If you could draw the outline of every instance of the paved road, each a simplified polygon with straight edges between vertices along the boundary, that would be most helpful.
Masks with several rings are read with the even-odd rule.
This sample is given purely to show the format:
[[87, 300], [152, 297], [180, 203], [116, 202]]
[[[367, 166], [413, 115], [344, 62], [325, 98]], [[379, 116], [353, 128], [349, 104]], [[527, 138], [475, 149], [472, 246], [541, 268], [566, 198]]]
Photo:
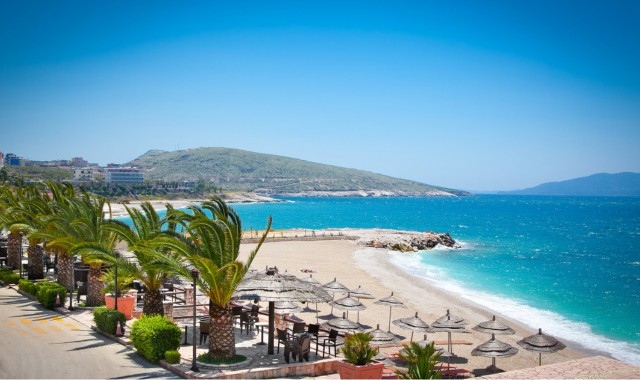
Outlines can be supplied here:
[[67, 379], [78, 378], [177, 378], [174, 374], [148, 362], [142, 358], [133, 350], [110, 340], [95, 332], [88, 327], [70, 318], [44, 308], [37, 302], [23, 296], [14, 290], [4, 287], [0, 289], [0, 378], [63, 378]]

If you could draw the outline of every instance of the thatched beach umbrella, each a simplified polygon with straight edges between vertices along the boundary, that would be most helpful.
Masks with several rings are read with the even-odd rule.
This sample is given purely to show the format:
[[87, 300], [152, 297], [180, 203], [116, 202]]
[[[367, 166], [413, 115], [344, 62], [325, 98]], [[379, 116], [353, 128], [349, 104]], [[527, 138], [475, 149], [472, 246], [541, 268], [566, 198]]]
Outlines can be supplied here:
[[380, 329], [378, 324], [376, 329], [369, 332], [372, 338], [369, 345], [378, 346], [397, 344], [400, 342], [400, 339], [394, 334]]
[[541, 354], [544, 352], [552, 353], [566, 348], [566, 345], [549, 335], [543, 334], [540, 328], [538, 333], [525, 338], [517, 342], [521, 346], [527, 350], [534, 351], [539, 353], [539, 365], [541, 365]]
[[[464, 327], [464, 324], [454, 322], [453, 320], [449, 319], [444, 320], [440, 322], [441, 318], [433, 322], [430, 329], [434, 332], [448, 332], [448, 352], [452, 353], [451, 333], [466, 333], [470, 332]], [[447, 315], [447, 319], [451, 316]]]
[[374, 302], [376, 304], [382, 305], [389, 306], [389, 323], [388, 330], [390, 333], [391, 317], [391, 311], [393, 307], [407, 308], [400, 300], [393, 295], [393, 291], [390, 296], [386, 297]]
[[290, 301], [280, 301], [274, 303], [274, 309], [276, 313], [285, 314], [289, 314], [299, 312], [303, 309], [299, 306]]
[[518, 349], [506, 343], [500, 341], [495, 338], [495, 334], [492, 334], [492, 338], [488, 341], [478, 346], [470, 352], [474, 356], [492, 357], [492, 367], [496, 368], [495, 362], [496, 357], [509, 357], [515, 355], [518, 351]]
[[[323, 285], [322, 289], [331, 294], [332, 294], [332, 301], [334, 300], [336, 292], [337, 293], [339, 293], [344, 294], [349, 292], [348, 288], [342, 284], [338, 282], [336, 278], [334, 276], [334, 280], [330, 282]], [[332, 305], [330, 315], [333, 315], [333, 307]]]
[[356, 311], [365, 310], [366, 306], [356, 299], [351, 297], [349, 293], [348, 296], [334, 301], [328, 302], [331, 306], [341, 310], [346, 311], [346, 316], [348, 319], [348, 311]]
[[413, 335], [415, 331], [422, 332], [429, 332], [431, 331], [428, 324], [418, 317], [418, 312], [416, 312], [414, 317], [410, 317], [398, 319], [393, 321], [393, 324], [400, 327], [404, 329], [411, 330], [411, 336], [410, 341], [413, 342]]
[[276, 268], [270, 268], [264, 272], [260, 272], [247, 276], [238, 286], [234, 294], [235, 297], [247, 299], [257, 299], [269, 302], [269, 324], [268, 347], [268, 354], [273, 356], [274, 350], [274, 341], [275, 301], [310, 302], [327, 302], [332, 298], [329, 294], [321, 289], [310, 284], [299, 280], [295, 276], [279, 274]]
[[461, 317], [451, 314], [449, 309], [447, 309], [447, 311], [445, 315], [437, 319], [434, 323], [442, 323], [446, 321], [452, 321], [457, 324], [464, 325], [468, 325], [469, 323]]
[[[358, 300], [365, 299], [374, 299], [375, 297], [368, 292], [361, 288], [360, 284], [357, 289], [354, 289], [350, 291], [351, 296], [358, 299]], [[357, 321], [359, 324], [359, 310], [357, 313]]]
[[515, 330], [497, 321], [494, 314], [492, 320], [480, 323], [471, 329], [479, 332], [488, 333], [499, 335], [511, 335], [515, 334]]
[[334, 329], [341, 332], [353, 332], [360, 331], [361, 329], [359, 324], [350, 320], [346, 318], [344, 311], [343, 316], [336, 318], [330, 320], [322, 324], [321, 327], [326, 330]]
[[[300, 280], [308, 283], [314, 286], [321, 287], [322, 285], [322, 283], [316, 279], [312, 277], [313, 275], [314, 274], [309, 274], [309, 277], [304, 277], [300, 279]], [[318, 307], [317, 302], [315, 303], [316, 309], [315, 307], [316, 313], [316, 323], [318, 323]]]

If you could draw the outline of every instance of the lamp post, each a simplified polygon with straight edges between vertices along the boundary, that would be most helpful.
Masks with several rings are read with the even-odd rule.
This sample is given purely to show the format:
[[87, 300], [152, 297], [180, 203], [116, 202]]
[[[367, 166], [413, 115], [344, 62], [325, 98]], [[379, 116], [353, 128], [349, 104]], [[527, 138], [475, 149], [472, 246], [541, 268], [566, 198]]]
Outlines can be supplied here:
[[191, 370], [195, 372], [199, 372], [199, 369], [197, 365], [196, 346], [196, 282], [199, 275], [199, 271], [195, 268], [191, 270], [191, 274], [193, 279], [193, 324], [192, 333], [193, 353]]
[[74, 282], [75, 284], [74, 277], [75, 271], [72, 271], [71, 277], [72, 276], [71, 282], [71, 286], [69, 290], [69, 306], [68, 310], [71, 311], [75, 310], [74, 309], [72, 302], [73, 294]]
[[[115, 309], [117, 312], [118, 308], [118, 269], [117, 260], [115, 263]], [[116, 251], [115, 253], [116, 261], [118, 257], [118, 253]]]

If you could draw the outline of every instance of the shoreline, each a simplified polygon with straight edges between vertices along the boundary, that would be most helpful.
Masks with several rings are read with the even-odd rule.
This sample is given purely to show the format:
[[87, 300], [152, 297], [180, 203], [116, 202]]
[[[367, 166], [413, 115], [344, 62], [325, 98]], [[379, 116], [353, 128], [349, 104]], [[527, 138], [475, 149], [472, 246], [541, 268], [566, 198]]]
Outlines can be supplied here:
[[[270, 241], [262, 246], [251, 267], [261, 271], [267, 266], [277, 266], [281, 272], [287, 272], [301, 278], [311, 275], [323, 284], [336, 280], [353, 290], [359, 286], [373, 295], [375, 299], [360, 301], [368, 308], [358, 313], [360, 322], [368, 330], [378, 327], [386, 331], [389, 327], [389, 307], [377, 305], [373, 301], [389, 296], [393, 292], [408, 308], [392, 308], [391, 320], [415, 316], [416, 311], [421, 319], [430, 325], [437, 319], [446, 314], [447, 309], [468, 321], [467, 329], [470, 333], [452, 334], [452, 340], [469, 340], [472, 345], [454, 345], [453, 352], [466, 361], [455, 365], [472, 370], [482, 371], [491, 364], [491, 358], [471, 356], [471, 350], [490, 339], [490, 335], [472, 331], [471, 327], [490, 319], [493, 313], [485, 308], [451, 292], [447, 292], [424, 280], [406, 273], [389, 262], [391, 255], [400, 253], [360, 246], [356, 240]], [[534, 367], [538, 365], [538, 354], [525, 350], [515, 342], [534, 333], [538, 330], [496, 313], [498, 319], [516, 330], [516, 334], [508, 336], [501, 335], [496, 338], [519, 349], [517, 356], [507, 358], [499, 358], [495, 364], [504, 371]], [[543, 365], [597, 355], [611, 356], [605, 353], [579, 346], [576, 342], [562, 341], [568, 345], [566, 349], [550, 354], [543, 354]], [[294, 314], [309, 323], [316, 323], [316, 315], [311, 310], [316, 308], [315, 304], [304, 306], [303, 312]], [[318, 304], [320, 324], [327, 321], [332, 306], [326, 303]], [[412, 333], [391, 324], [390, 328], [393, 333], [408, 341]], [[447, 333], [427, 333], [428, 340], [447, 340]], [[241, 260], [249, 251], [255, 248], [255, 244], [241, 244]], [[423, 339], [423, 333], [416, 332], [413, 337], [417, 341]], [[396, 351], [399, 347], [381, 348], [383, 352]], [[349, 320], [356, 321], [356, 311], [349, 314]], [[343, 315], [340, 310], [334, 309], [334, 318]], [[347, 295], [336, 294], [335, 299], [341, 298]]]

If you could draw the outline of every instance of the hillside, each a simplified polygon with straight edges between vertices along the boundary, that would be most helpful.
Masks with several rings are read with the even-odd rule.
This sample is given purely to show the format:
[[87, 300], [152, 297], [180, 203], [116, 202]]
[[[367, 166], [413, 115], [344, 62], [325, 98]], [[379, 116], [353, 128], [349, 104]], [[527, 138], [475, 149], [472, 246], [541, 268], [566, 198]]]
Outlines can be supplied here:
[[556, 195], [579, 196], [640, 196], [640, 173], [634, 173], [627, 172], [614, 174], [601, 173], [564, 181], [546, 183], [530, 188], [516, 191], [506, 192], [508, 194], [535, 195]]
[[471, 194], [462, 191], [432, 186], [413, 181], [394, 178], [361, 170], [343, 168], [275, 155], [257, 153], [235, 149], [211, 147], [168, 152], [157, 150], [150, 151], [126, 164], [144, 169], [145, 180], [184, 181], [209, 181], [226, 191], [246, 191], [269, 195], [306, 195], [399, 196], [462, 196]]

